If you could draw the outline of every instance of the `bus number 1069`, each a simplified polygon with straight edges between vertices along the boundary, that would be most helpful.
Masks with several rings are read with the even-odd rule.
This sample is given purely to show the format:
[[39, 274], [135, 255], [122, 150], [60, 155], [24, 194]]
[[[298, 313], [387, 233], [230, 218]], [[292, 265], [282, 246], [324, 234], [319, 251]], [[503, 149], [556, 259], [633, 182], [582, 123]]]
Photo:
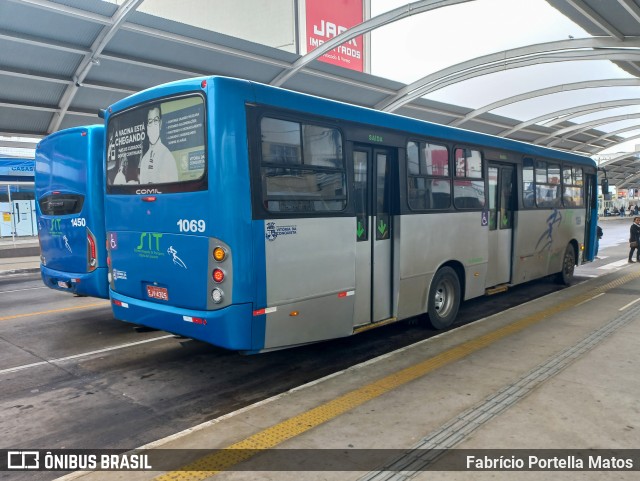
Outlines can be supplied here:
[[177, 221], [177, 224], [180, 232], [204, 232], [206, 227], [205, 220], [197, 220], [181, 219]]

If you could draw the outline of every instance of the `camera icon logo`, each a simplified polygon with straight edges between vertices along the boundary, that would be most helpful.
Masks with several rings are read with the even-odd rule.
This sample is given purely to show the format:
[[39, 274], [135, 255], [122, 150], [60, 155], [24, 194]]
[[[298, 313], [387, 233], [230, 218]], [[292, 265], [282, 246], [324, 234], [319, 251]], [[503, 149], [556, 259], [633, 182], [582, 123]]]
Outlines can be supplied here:
[[7, 451], [7, 467], [9, 470], [14, 469], [24, 470], [39, 469], [39, 457], [40, 453], [37, 451]]

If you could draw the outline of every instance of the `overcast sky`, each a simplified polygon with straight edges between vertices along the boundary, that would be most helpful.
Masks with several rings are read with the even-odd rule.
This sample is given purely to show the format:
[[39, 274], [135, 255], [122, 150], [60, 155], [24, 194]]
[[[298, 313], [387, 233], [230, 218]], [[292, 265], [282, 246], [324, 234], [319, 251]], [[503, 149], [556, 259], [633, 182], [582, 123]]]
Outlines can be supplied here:
[[[477, 0], [415, 15], [372, 32], [372, 74], [406, 83], [410, 83], [444, 68], [480, 56], [537, 43], [589, 37], [586, 32], [552, 7], [544, 0]], [[553, 85], [596, 79], [621, 78], [633, 77], [608, 61], [568, 61], [509, 70], [463, 82], [428, 94], [429, 99], [472, 108], [477, 108], [502, 98]], [[640, 100], [640, 87], [612, 87], [567, 92], [521, 102], [495, 110], [493, 113], [520, 120], [527, 120], [549, 112], [579, 105], [602, 101], [634, 98]], [[411, 2], [404, 0], [371, 0], [372, 17]], [[571, 119], [577, 122], [614, 115], [640, 112], [640, 107], [627, 107]], [[613, 131], [632, 125], [635, 121], [624, 121], [597, 127], [604, 131]], [[629, 145], [616, 147], [614, 151], [631, 150], [639, 138]], [[640, 134], [639, 130], [625, 133], [625, 137]]]

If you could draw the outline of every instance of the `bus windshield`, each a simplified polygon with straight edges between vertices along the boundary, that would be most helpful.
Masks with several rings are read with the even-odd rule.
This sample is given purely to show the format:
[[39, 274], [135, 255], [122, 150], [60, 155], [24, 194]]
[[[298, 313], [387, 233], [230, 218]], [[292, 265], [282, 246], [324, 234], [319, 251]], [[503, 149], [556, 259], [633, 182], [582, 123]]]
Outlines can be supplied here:
[[205, 117], [204, 98], [200, 95], [196, 94], [146, 103], [113, 116], [109, 121], [107, 136], [108, 141], [107, 158], [107, 193], [130, 194], [140, 193], [139, 185], [162, 185], [154, 193], [192, 191], [206, 189], [205, 172], [205, 137], [204, 133]]

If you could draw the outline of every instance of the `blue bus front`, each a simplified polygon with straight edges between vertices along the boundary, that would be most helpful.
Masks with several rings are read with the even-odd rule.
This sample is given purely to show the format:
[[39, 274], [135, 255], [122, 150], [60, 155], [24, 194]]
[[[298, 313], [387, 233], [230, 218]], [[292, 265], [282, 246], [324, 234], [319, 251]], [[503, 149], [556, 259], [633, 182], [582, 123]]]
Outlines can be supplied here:
[[41, 273], [43, 281], [48, 287], [80, 295], [108, 298], [108, 290], [105, 240], [103, 163], [104, 141], [104, 127], [99, 125], [62, 130], [47, 137], [40, 142], [36, 150], [35, 167], [36, 208], [41, 252]]
[[251, 246], [251, 218], [245, 113], [244, 108], [249, 92], [248, 83], [232, 83], [227, 79], [213, 78], [182, 81], [141, 92], [114, 105], [107, 112], [106, 222], [110, 269], [110, 293], [114, 315], [118, 319], [163, 330], [230, 349], [253, 350], [261, 347], [264, 338], [254, 326], [252, 298], [254, 294]]

